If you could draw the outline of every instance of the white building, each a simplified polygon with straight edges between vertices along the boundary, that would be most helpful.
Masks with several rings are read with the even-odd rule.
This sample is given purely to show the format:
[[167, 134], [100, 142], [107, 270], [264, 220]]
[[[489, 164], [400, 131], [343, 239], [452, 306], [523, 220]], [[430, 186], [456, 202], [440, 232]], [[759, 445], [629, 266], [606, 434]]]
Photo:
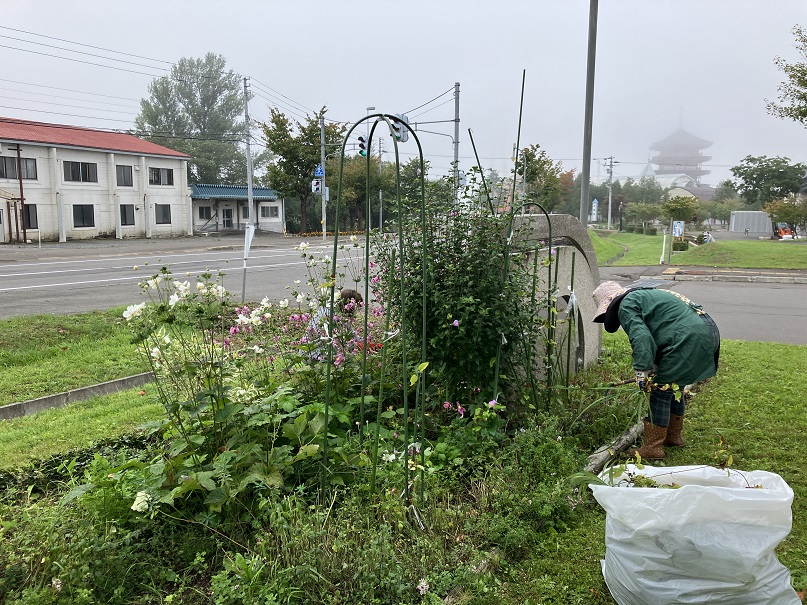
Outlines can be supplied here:
[[190, 192], [187, 181], [187, 155], [127, 134], [0, 117], [0, 242], [48, 240], [63, 242], [69, 239], [86, 239], [99, 237], [138, 238], [166, 237], [192, 235], [193, 225]]
[[[249, 223], [248, 189], [246, 185], [191, 184], [191, 193], [194, 211], [193, 228], [195, 233], [214, 232], [243, 231]], [[285, 233], [285, 212], [284, 201], [275, 190], [265, 187], [253, 186], [253, 222], [258, 231]]]

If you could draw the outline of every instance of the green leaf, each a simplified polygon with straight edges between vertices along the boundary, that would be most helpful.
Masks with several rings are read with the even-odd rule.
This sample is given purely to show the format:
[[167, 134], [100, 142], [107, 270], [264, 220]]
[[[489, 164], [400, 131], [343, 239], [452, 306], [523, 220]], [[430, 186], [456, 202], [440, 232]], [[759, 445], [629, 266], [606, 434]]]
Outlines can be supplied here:
[[417, 373], [421, 373], [428, 367], [429, 363], [428, 361], [420, 363], [417, 367]]
[[64, 505], [72, 501], [82, 497], [84, 494], [94, 489], [95, 485], [91, 483], [79, 485], [73, 488], [61, 499], [60, 504]]
[[301, 447], [298, 452], [293, 458], [293, 462], [297, 462], [315, 456], [319, 450], [319, 444], [308, 444]]

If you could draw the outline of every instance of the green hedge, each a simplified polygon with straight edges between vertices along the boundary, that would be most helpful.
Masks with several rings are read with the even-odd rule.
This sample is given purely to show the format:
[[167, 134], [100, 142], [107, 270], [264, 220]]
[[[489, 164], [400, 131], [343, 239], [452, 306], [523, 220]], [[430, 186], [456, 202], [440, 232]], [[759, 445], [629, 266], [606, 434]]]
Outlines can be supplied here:
[[687, 241], [683, 241], [681, 242], [673, 242], [673, 246], [672, 250], [675, 252], [676, 251], [685, 251], [688, 249], [688, 245], [689, 245]]

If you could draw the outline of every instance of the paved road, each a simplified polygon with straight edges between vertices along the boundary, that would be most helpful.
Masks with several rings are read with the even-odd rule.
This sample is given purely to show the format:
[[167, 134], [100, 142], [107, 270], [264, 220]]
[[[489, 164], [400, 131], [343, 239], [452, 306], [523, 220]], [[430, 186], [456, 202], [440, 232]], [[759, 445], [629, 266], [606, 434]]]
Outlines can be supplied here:
[[600, 267], [601, 281], [614, 280], [626, 285], [645, 278], [663, 282], [660, 287], [674, 290], [701, 304], [715, 320], [723, 338], [728, 339], [807, 345], [807, 272], [795, 271], [770, 271], [709, 270], [699, 268], [681, 269], [679, 274], [662, 274], [666, 267]]
[[[234, 300], [240, 301], [243, 282], [243, 236], [202, 237], [165, 240], [141, 240], [74, 242], [36, 246], [0, 246], [0, 318], [39, 313], [73, 313], [135, 303], [146, 299], [138, 284], [166, 265], [179, 280], [193, 279], [204, 272], [225, 273], [224, 285], [232, 294]], [[247, 265], [246, 301], [258, 301], [265, 297], [275, 300], [289, 297], [288, 287], [296, 280], [306, 281], [308, 275], [305, 263], [296, 247], [302, 240], [262, 234], [255, 237]]]
[[[0, 245], [0, 318], [39, 313], [72, 313], [135, 303], [145, 299], [137, 283], [163, 265], [169, 265], [175, 274], [184, 279], [187, 272], [194, 276], [206, 270], [226, 272], [225, 285], [240, 301], [243, 271], [243, 236], [234, 235], [154, 240], [119, 240], [55, 243], [27, 245]], [[642, 278], [667, 279], [662, 287], [669, 287], [704, 305], [718, 324], [723, 338], [807, 345], [807, 272], [683, 269], [676, 275], [662, 275], [667, 266], [643, 267], [601, 267], [601, 280], [613, 279], [625, 285]], [[307, 272], [296, 246], [303, 240], [270, 234], [256, 234], [248, 263], [246, 301], [257, 301], [266, 296], [276, 301], [289, 296], [288, 287], [296, 280], [306, 281]], [[333, 243], [314, 240], [312, 246], [326, 245], [329, 251]]]

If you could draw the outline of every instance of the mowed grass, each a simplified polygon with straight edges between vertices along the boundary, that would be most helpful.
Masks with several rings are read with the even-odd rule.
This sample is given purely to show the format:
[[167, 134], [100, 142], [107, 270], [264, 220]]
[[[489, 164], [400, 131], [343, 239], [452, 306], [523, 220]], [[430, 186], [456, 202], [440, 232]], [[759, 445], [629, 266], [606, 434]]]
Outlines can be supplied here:
[[69, 315], [38, 315], [0, 320], [0, 405], [28, 400], [144, 372], [148, 369], [132, 343], [121, 315], [123, 308], [106, 311]]
[[70, 404], [62, 408], [54, 408], [28, 416], [0, 421], [0, 469], [22, 468], [55, 455], [90, 447], [97, 442], [136, 432], [143, 423], [162, 418], [165, 414], [163, 407], [156, 402], [155, 386], [151, 383], [141, 388], [122, 391], [117, 393]]
[[[718, 240], [713, 243], [690, 248], [686, 251], [673, 253], [669, 264], [675, 266], [694, 266], [724, 268], [803, 270], [807, 269], [807, 241], [793, 240], [786, 241], [768, 240], [749, 240]], [[600, 265], [625, 266], [659, 265], [664, 248], [664, 235], [648, 236], [639, 234], [622, 232], [609, 234], [595, 233], [589, 231]], [[617, 247], [626, 248], [625, 254], [619, 256], [612, 254]]]

